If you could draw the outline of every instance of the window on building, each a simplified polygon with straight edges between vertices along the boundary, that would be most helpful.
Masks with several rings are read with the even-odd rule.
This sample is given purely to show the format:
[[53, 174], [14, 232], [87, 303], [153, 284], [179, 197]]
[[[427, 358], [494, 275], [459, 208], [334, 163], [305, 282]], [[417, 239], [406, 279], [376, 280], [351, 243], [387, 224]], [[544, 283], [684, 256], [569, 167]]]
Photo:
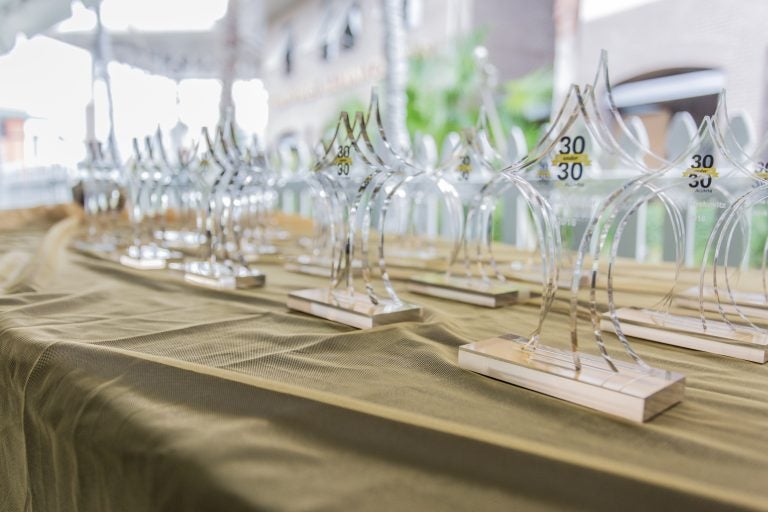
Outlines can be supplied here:
[[294, 48], [293, 37], [290, 35], [287, 36], [285, 45], [283, 59], [284, 75], [291, 75], [293, 71], [294, 67]]
[[358, 38], [361, 34], [362, 26], [362, 13], [359, 4], [353, 3], [349, 8], [346, 14], [342, 34], [341, 32], [340, 45], [343, 50], [349, 50], [355, 47]]
[[331, 45], [329, 40], [326, 36], [323, 40], [321, 44], [321, 56], [322, 60], [327, 61], [331, 60], [333, 56], [331, 49]]
[[322, 60], [329, 61], [336, 57], [338, 52], [338, 39], [334, 36], [335, 16], [334, 11], [330, 5], [325, 5], [325, 15], [320, 32], [320, 53]]

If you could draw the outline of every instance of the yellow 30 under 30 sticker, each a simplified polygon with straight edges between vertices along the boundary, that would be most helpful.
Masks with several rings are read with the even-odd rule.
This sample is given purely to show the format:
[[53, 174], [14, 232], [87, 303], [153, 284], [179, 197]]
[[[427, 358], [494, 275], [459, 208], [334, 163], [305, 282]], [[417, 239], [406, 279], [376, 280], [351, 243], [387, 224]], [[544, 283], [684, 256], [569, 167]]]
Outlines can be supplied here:
[[762, 185], [764, 181], [768, 181], [768, 161], [759, 161], [757, 164], [757, 168], [755, 169], [754, 174], [758, 181], [753, 184], [753, 187], [758, 187]]
[[690, 188], [696, 189], [698, 191], [709, 191], [712, 183], [712, 180], [719, 177], [716, 167], [714, 167], [714, 157], [710, 154], [697, 154], [693, 156], [691, 166], [683, 171], [683, 176], [690, 179], [688, 184]]
[[460, 174], [461, 179], [465, 180], [469, 180], [469, 175], [472, 170], [471, 158], [467, 155], [462, 157], [460, 162], [456, 169]]
[[567, 154], [558, 153], [552, 160], [552, 165], [556, 166], [565, 163], [580, 163], [585, 166], [592, 165], [588, 154], [577, 154], [573, 153]]
[[561, 181], [568, 181], [578, 182], [583, 176], [585, 168], [591, 166], [591, 161], [588, 154], [585, 152], [586, 146], [585, 140], [583, 136], [570, 137], [565, 136], [560, 139], [560, 147], [559, 151], [552, 160], [551, 165], [557, 168], [557, 178]]
[[350, 169], [352, 163], [352, 159], [350, 155], [350, 145], [345, 145], [338, 148], [336, 157], [334, 158], [333, 163], [337, 168], [337, 172], [339, 176], [344, 176], [349, 175]]

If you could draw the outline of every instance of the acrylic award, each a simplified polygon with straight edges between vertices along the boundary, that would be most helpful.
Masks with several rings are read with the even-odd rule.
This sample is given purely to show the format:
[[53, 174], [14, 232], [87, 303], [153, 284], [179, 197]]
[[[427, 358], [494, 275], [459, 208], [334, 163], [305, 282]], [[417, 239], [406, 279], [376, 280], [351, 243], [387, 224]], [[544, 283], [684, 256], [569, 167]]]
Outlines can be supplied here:
[[699, 311], [697, 321], [705, 331], [719, 330], [723, 332], [715, 342], [708, 338], [708, 351], [762, 364], [768, 361], [768, 281], [765, 276], [768, 247], [765, 236], [768, 229], [768, 188], [765, 183], [755, 182], [755, 186], [732, 203], [716, 224], [708, 241], [702, 263], [698, 288], [687, 290], [676, 298], [675, 305]]
[[87, 159], [78, 165], [83, 197], [84, 218], [83, 223], [83, 236], [73, 242], [73, 248], [81, 252], [95, 257], [112, 259], [122, 242], [120, 226], [118, 219], [125, 197], [122, 166], [114, 159], [105, 155], [101, 144], [96, 141], [91, 141], [86, 146], [88, 155]]
[[[464, 226], [460, 250], [452, 252], [445, 271], [441, 273], [421, 273], [411, 276], [408, 282], [408, 289], [413, 292], [491, 308], [501, 307], [528, 299], [529, 293], [527, 288], [519, 284], [511, 283], [500, 274], [492, 276], [477, 271], [474, 249], [483, 234], [475, 229], [475, 224], [464, 217], [466, 212], [472, 211], [472, 206], [482, 191], [498, 174], [498, 169], [502, 167], [503, 157], [490, 143], [485, 115], [481, 113], [480, 121], [475, 129], [467, 129], [450, 147], [451, 153], [436, 172], [436, 177], [443, 179], [456, 190], [461, 201], [459, 221]], [[522, 150], [520, 140], [515, 140], [513, 135], [510, 146], [515, 147], [510, 151], [518, 155]]]
[[[480, 79], [480, 96], [482, 104], [476, 127], [464, 129], [461, 134], [449, 132], [443, 143], [442, 160], [435, 170], [435, 174], [450, 184], [458, 193], [462, 203], [462, 228], [466, 221], [465, 217], [482, 188], [487, 185], [502, 168], [521, 159], [528, 150], [523, 131], [513, 125], [507, 137], [503, 132], [502, 125], [493, 97], [493, 92], [497, 84], [496, 69], [488, 60], [488, 51], [482, 47], [476, 47], [473, 54]], [[438, 274], [428, 272], [412, 275], [408, 281], [408, 289], [414, 292], [487, 307], [499, 307], [528, 298], [528, 290], [521, 285], [509, 283], [502, 278], [491, 279], [474, 271], [478, 268], [468, 247], [474, 246], [477, 233], [467, 228], [462, 230], [462, 250], [452, 253], [445, 272]]]
[[[376, 149], [369, 135], [369, 127], [379, 126], [381, 142], [388, 144], [380, 122], [373, 120], [379, 116], [375, 93], [367, 115], [358, 112], [352, 120], [346, 112], [342, 113], [330, 143], [324, 146], [323, 154], [314, 167], [312, 178], [318, 190], [318, 196], [324, 198], [328, 227], [330, 258], [330, 281], [327, 287], [290, 292], [287, 304], [289, 308], [359, 328], [367, 328], [403, 321], [416, 321], [421, 319], [421, 307], [401, 301], [394, 288], [387, 268], [386, 241], [391, 221], [389, 215], [398, 192], [410, 176], [396, 164], [398, 160], [395, 154]], [[355, 262], [359, 262], [360, 274], [355, 273]], [[382, 156], [392, 159], [392, 163], [385, 162]]]
[[[607, 237], [602, 236], [604, 229], [616, 231], [614, 219], [610, 212], [618, 205], [626, 183], [647, 174], [647, 170], [608, 142], [605, 131], [589, 102], [591, 88], [587, 85], [584, 94], [574, 85], [542, 140], [524, 161], [506, 170], [484, 192], [472, 220], [482, 229], [492, 224], [494, 206], [509, 192], [519, 194], [530, 215], [523, 216], [534, 239], [530, 251], [529, 270], [536, 270], [541, 288], [540, 316], [536, 327], [528, 334], [509, 334], [461, 346], [459, 352], [459, 364], [462, 368], [630, 420], [641, 422], [651, 418], [679, 402], [683, 398], [685, 379], [681, 374], [654, 368], [645, 363], [625, 339], [619, 339], [618, 350], [609, 346], [600, 329], [603, 304], [598, 301], [597, 284], [601, 279], [600, 255], [606, 250]], [[484, 257], [480, 258], [490, 273], [507, 271], [486, 247]], [[582, 341], [593, 338], [593, 350], [584, 347]]]
[[604, 316], [603, 328], [627, 335], [662, 343], [760, 363], [766, 362], [766, 333], [760, 326], [761, 304], [765, 303], [761, 287], [765, 236], [760, 226], [766, 221], [760, 191], [762, 184], [758, 163], [752, 161], [732, 142], [723, 100], [715, 117], [704, 119], [692, 148], [670, 169], [634, 185], [633, 203], [665, 212], [670, 228], [680, 234], [675, 236], [675, 275], [667, 278], [674, 283], [654, 306], [617, 308]]
[[129, 216], [132, 226], [133, 238], [132, 242], [119, 257], [119, 261], [122, 265], [143, 270], [157, 270], [167, 268], [169, 263], [183, 261], [183, 254], [164, 247], [154, 236], [156, 227], [160, 227], [161, 232], [164, 228], [165, 218], [168, 213], [167, 196], [168, 184], [171, 178], [169, 171], [158, 162], [152, 138], [145, 137], [145, 155], [141, 153], [137, 139], [133, 139], [134, 155], [129, 165]]
[[197, 222], [199, 212], [202, 207], [202, 191], [205, 186], [203, 178], [198, 171], [195, 156], [197, 149], [196, 144], [189, 148], [179, 147], [174, 148], [173, 157], [169, 156], [165, 148], [160, 130], [156, 134], [157, 151], [159, 155], [158, 164], [162, 167], [165, 178], [164, 189], [161, 193], [161, 200], [166, 205], [167, 213], [161, 224], [155, 227], [154, 237], [167, 249], [181, 252], [186, 255], [197, 256], [202, 248], [204, 236]]
[[233, 212], [229, 218], [233, 235], [230, 248], [242, 254], [244, 260], [249, 264], [278, 261], [280, 257], [280, 250], [275, 243], [284, 236], [277, 225], [274, 217], [279, 201], [280, 191], [278, 187], [279, 176], [268, 160], [258, 138], [254, 137], [249, 147], [242, 150], [233, 124], [231, 124], [230, 146], [233, 150], [229, 160], [241, 170], [231, 176], [228, 189], [232, 199]]
[[[362, 133], [363, 144], [357, 146], [364, 151], [364, 159], [372, 165], [385, 167], [393, 174], [388, 182], [386, 194], [378, 194], [371, 196], [377, 199], [372, 211], [385, 211], [380, 227], [373, 226], [374, 232], [383, 233], [387, 238], [386, 265], [390, 269], [385, 272], [393, 278], [406, 280], [416, 272], [444, 272], [448, 261], [460, 242], [462, 226], [461, 204], [456, 189], [438, 173], [437, 150], [435, 141], [428, 135], [417, 134], [410, 148], [401, 144], [394, 144], [387, 137], [378, 106], [378, 97], [374, 89], [369, 110], [370, 114], [364, 120], [369, 128]], [[383, 267], [373, 272], [384, 273]]]
[[388, 233], [387, 263], [399, 278], [406, 279], [415, 272], [435, 272], [444, 267], [444, 251], [451, 243], [447, 240], [460, 231], [461, 226], [446, 226], [456, 218], [444, 214], [443, 191], [455, 198], [455, 189], [442, 180], [443, 189], [436, 185], [441, 181], [435, 172], [437, 161], [436, 143], [430, 136], [417, 134], [410, 154], [404, 151], [399, 151], [387, 144], [381, 136], [382, 130], [378, 127], [371, 134], [369, 138], [375, 151], [371, 156], [370, 160], [381, 160], [384, 165], [401, 169], [404, 174], [419, 177], [408, 181], [405, 187], [398, 189], [398, 193], [393, 197], [386, 228]]
[[201, 258], [185, 261], [183, 268], [185, 281], [200, 286], [218, 289], [236, 289], [263, 286], [265, 282], [265, 274], [252, 268], [246, 260], [241, 249], [243, 226], [244, 202], [242, 193], [245, 176], [258, 171], [248, 155], [244, 155], [234, 145], [234, 137], [227, 142], [225, 130], [220, 126], [213, 141], [205, 128], [203, 133], [207, 146], [207, 151], [199, 164], [201, 174], [210, 174], [209, 184], [203, 192], [198, 222], [204, 230], [204, 253]]
[[[293, 180], [289, 189], [295, 191], [298, 208], [289, 207], [290, 212], [297, 210], [292, 220], [293, 230], [296, 234], [296, 244], [288, 249], [285, 260], [285, 268], [291, 271], [328, 278], [333, 274], [339, 245], [347, 227], [343, 220], [345, 209], [341, 195], [336, 195], [339, 180], [357, 172], [354, 163], [350, 134], [347, 129], [349, 123], [345, 124], [341, 117], [325, 141], [321, 141], [314, 149], [312, 161], [307, 163], [307, 170], [302, 172]], [[351, 261], [350, 272], [360, 275], [360, 260]]]
[[310, 230], [313, 224], [311, 209], [313, 198], [311, 189], [307, 184], [310, 171], [310, 150], [301, 138], [294, 135], [280, 139], [275, 145], [270, 146], [269, 157], [270, 166], [275, 170], [276, 179], [275, 188], [277, 195], [277, 203], [272, 222], [276, 226], [273, 238], [275, 244], [280, 248], [283, 259], [292, 259], [311, 250], [313, 243]]

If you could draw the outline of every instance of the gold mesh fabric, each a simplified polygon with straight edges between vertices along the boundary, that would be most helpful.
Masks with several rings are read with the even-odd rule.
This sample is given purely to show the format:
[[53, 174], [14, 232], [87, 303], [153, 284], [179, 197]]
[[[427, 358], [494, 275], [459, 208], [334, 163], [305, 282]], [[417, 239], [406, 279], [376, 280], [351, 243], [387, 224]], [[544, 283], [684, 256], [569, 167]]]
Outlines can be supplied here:
[[[645, 510], [768, 509], [768, 367], [639, 341], [633, 346], [653, 366], [687, 374], [686, 401], [645, 425], [632, 424], [457, 368], [457, 346], [505, 332], [528, 333], [539, 314], [535, 303], [492, 311], [403, 293], [405, 299], [425, 305], [424, 323], [407, 323], [360, 331], [285, 309], [285, 298], [290, 290], [325, 285], [323, 279], [287, 273], [277, 266], [266, 266], [267, 288], [227, 293], [192, 287], [170, 272], [134, 271], [65, 250], [77, 222], [70, 217], [48, 229], [48, 221], [40, 216], [0, 232], [0, 474], [0, 511], [296, 510]], [[567, 334], [564, 315], [560, 320], [564, 341]]]

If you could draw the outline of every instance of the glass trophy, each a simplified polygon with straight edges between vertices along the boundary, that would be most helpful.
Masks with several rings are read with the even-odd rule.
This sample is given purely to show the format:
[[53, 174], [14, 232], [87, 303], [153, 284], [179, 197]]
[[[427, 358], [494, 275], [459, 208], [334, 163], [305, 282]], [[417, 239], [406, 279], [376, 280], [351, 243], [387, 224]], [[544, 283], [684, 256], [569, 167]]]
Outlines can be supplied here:
[[[351, 143], [343, 121], [339, 118], [335, 127], [330, 133], [327, 141], [319, 143], [314, 149], [314, 157], [312, 163], [307, 163], [306, 170], [301, 170], [294, 179], [290, 180], [288, 190], [293, 190], [298, 201], [298, 207], [288, 209], [296, 214], [291, 220], [292, 229], [296, 234], [296, 244], [287, 249], [284, 267], [289, 271], [330, 278], [334, 270], [334, 264], [340, 231], [343, 227], [338, 217], [344, 209], [336, 203], [337, 198], [329, 192], [335, 190], [327, 175], [335, 171], [338, 178], [349, 175], [352, 170], [352, 157], [342, 155], [351, 151]], [[360, 260], [351, 261], [351, 272], [360, 276]]]
[[170, 180], [169, 172], [157, 162], [151, 138], [145, 137], [145, 155], [141, 154], [137, 138], [133, 140], [134, 156], [129, 166], [130, 212], [129, 218], [132, 225], [133, 241], [119, 257], [119, 262], [128, 267], [145, 270], [165, 269], [169, 263], [183, 261], [182, 253], [170, 250], [158, 244], [154, 236], [155, 226], [164, 226], [164, 219], [167, 212], [167, 185]]
[[[522, 161], [505, 170], [484, 190], [473, 215], [473, 222], [481, 232], [490, 230], [493, 209], [510, 191], [520, 195], [530, 215], [523, 216], [535, 240], [527, 268], [536, 271], [541, 288], [540, 316], [536, 326], [529, 335], [507, 334], [462, 346], [459, 350], [459, 367], [633, 421], [646, 421], [682, 400], [685, 384], [684, 375], [651, 367], [641, 359], [625, 338], [619, 338], [618, 349], [610, 348], [601, 331], [602, 307], [598, 300], [597, 282], [601, 281], [600, 255], [607, 250], [608, 241], [617, 235], [613, 210], [625, 204], [622, 199], [627, 183], [652, 174], [612, 143], [607, 128], [596, 115], [589, 85], [583, 93], [573, 85], [561, 108], [537, 147]], [[486, 245], [481, 261], [489, 273], [506, 271]], [[590, 348], [579, 342], [590, 337], [595, 341]]]
[[584, 91], [585, 99], [591, 107], [596, 126], [600, 131], [604, 143], [611, 146], [626, 159], [639, 162], [644, 169], [650, 172], [667, 168], [688, 149], [697, 132], [697, 127], [692, 117], [686, 112], [681, 112], [674, 116], [668, 127], [665, 154], [660, 155], [651, 151], [647, 132], [641, 120], [635, 116], [624, 117], [615, 102], [610, 78], [607, 52], [602, 49], [596, 74], [590, 89]]
[[[375, 92], [367, 115], [357, 112], [352, 120], [346, 111], [341, 114], [333, 136], [329, 144], [323, 146], [323, 153], [315, 165], [311, 179], [324, 203], [324, 211], [327, 215], [328, 247], [330, 251], [330, 281], [327, 287], [294, 291], [289, 294], [287, 304], [289, 308], [359, 328], [370, 328], [380, 325], [404, 321], [417, 321], [421, 319], [421, 307], [401, 301], [395, 291], [386, 265], [385, 242], [389, 229], [391, 208], [406, 183], [415, 179], [398, 165], [385, 162], [383, 158], [397, 159], [395, 154], [386, 152], [389, 146], [381, 124]], [[369, 123], [371, 132], [377, 127], [384, 147], [378, 153], [369, 135]], [[356, 277], [355, 261], [360, 261], [361, 275]]]
[[159, 128], [156, 134], [157, 151], [159, 155], [158, 163], [164, 170], [165, 179], [161, 197], [167, 210], [164, 222], [156, 228], [154, 235], [161, 245], [169, 250], [178, 251], [186, 255], [197, 256], [202, 248], [204, 238], [197, 223], [197, 213], [201, 207], [201, 192], [204, 186], [202, 179], [198, 172], [195, 162], [196, 145], [189, 148], [180, 147], [174, 148], [175, 158], [171, 159], [166, 151]]
[[424, 136], [417, 137], [411, 154], [399, 151], [387, 142], [383, 129], [380, 125], [373, 133], [379, 135], [372, 147], [380, 149], [368, 160], [380, 162], [388, 168], [398, 170], [393, 179], [402, 179], [398, 185], [388, 185], [387, 194], [378, 194], [373, 210], [386, 213], [379, 216], [379, 225], [374, 229], [387, 236], [386, 272], [381, 264], [374, 270], [393, 279], [406, 280], [410, 290], [425, 292], [422, 287], [438, 287], [438, 292], [431, 295], [442, 296], [444, 282], [443, 277], [450, 268], [460, 248], [463, 225], [463, 212], [462, 205], [457, 189], [436, 168], [437, 156], [436, 145], [431, 138]]
[[214, 141], [206, 128], [202, 132], [208, 149], [200, 161], [200, 174], [208, 175], [209, 185], [204, 189], [199, 221], [205, 232], [205, 253], [201, 259], [191, 259], [185, 262], [183, 267], [185, 281], [197, 285], [217, 289], [237, 289], [263, 286], [265, 282], [265, 275], [259, 271], [251, 268], [246, 261], [240, 248], [242, 228], [241, 217], [243, 211], [242, 178], [250, 172], [257, 172], [248, 158], [242, 158], [235, 153], [240, 149], [233, 149], [227, 141], [223, 127], [218, 127]]
[[[390, 211], [385, 229], [388, 237], [387, 260], [390, 275], [397, 279], [406, 278], [411, 270], [444, 266], [444, 257], [436, 246], [435, 236], [439, 223], [439, 195], [432, 190], [406, 194], [407, 187], [399, 189], [397, 194], [391, 198]], [[360, 126], [365, 126], [365, 134], [356, 135], [357, 140], [348, 142], [353, 152], [357, 154], [362, 163], [380, 170], [397, 168], [408, 174], [433, 170], [436, 159], [434, 141], [428, 136], [417, 137], [411, 155], [395, 150], [387, 140], [378, 109], [378, 95], [374, 89], [367, 112], [361, 116]], [[299, 245], [305, 248], [302, 254], [287, 258], [286, 267], [290, 270], [329, 277], [331, 266], [331, 251], [329, 223], [329, 203], [323, 199], [323, 195], [317, 193], [318, 180], [304, 178], [300, 217], [306, 217], [309, 211], [319, 212], [312, 219], [313, 228], [311, 236], [304, 231], [299, 239]], [[318, 168], [326, 166], [327, 145], [320, 145], [317, 158], [310, 175], [314, 174]], [[364, 263], [357, 254], [352, 262], [351, 272], [357, 276], [362, 276]], [[339, 137], [338, 128], [332, 134], [331, 140]], [[373, 269], [373, 273], [379, 273], [379, 269]], [[415, 184], [418, 180], [407, 182]]]
[[278, 176], [268, 162], [266, 155], [257, 138], [253, 138], [251, 146], [241, 151], [234, 124], [230, 124], [230, 146], [233, 150], [229, 160], [239, 169], [230, 179], [229, 189], [232, 200], [231, 231], [233, 235], [231, 250], [239, 252], [248, 264], [267, 261], [275, 262], [280, 257], [279, 250], [273, 242], [281, 236], [274, 222], [273, 215], [278, 203], [279, 192], [277, 188]]
[[310, 153], [308, 145], [295, 134], [280, 140], [276, 145], [271, 147], [270, 161], [272, 168], [276, 169], [276, 190], [278, 195], [279, 209], [275, 213], [274, 221], [276, 228], [274, 239], [286, 259], [294, 258], [311, 249], [312, 244], [307, 227], [312, 225], [310, 210], [312, 199], [311, 190], [306, 184], [309, 173], [310, 159]]
[[[504, 159], [492, 146], [488, 139], [485, 118], [481, 113], [481, 121], [476, 129], [464, 131], [463, 135], [451, 147], [452, 155], [437, 171], [437, 176], [457, 191], [445, 189], [446, 193], [457, 194], [461, 202], [458, 221], [463, 228], [460, 250], [452, 252], [445, 271], [439, 274], [431, 273], [422, 273], [411, 276], [408, 282], [408, 289], [413, 292], [476, 305], [495, 308], [515, 303], [529, 297], [528, 289], [518, 284], [510, 283], [500, 274], [493, 276], [475, 272], [477, 267], [472, 250], [482, 234], [475, 229], [475, 224], [469, 219], [465, 222], [465, 212], [469, 212], [480, 192], [496, 177]], [[520, 148], [519, 139], [516, 144], [510, 144], [517, 153]]]
[[283, 181], [279, 173], [279, 169], [275, 167], [258, 137], [253, 136], [247, 146], [239, 141], [233, 123], [230, 138], [235, 157], [244, 164], [243, 169], [233, 184], [234, 195], [239, 198], [240, 207], [238, 214], [240, 227], [237, 233], [238, 237], [237, 246], [248, 263], [278, 262], [281, 258], [281, 251], [277, 244], [287, 237], [287, 233], [278, 226], [275, 215], [279, 206]]
[[480, 80], [480, 96], [482, 104], [477, 125], [472, 129], [466, 129], [460, 134], [453, 133], [448, 135], [443, 144], [443, 160], [435, 172], [457, 190], [462, 203], [462, 250], [452, 253], [445, 272], [440, 274], [422, 273], [411, 276], [408, 282], [409, 291], [487, 307], [500, 307], [527, 299], [529, 295], [528, 289], [518, 284], [512, 284], [499, 274], [493, 278], [475, 271], [477, 266], [469, 247], [474, 246], [479, 234], [465, 218], [481, 189], [491, 182], [501, 169], [510, 163], [520, 160], [528, 150], [523, 132], [516, 126], [505, 136], [492, 94], [497, 84], [496, 69], [489, 63], [487, 49], [477, 46], [473, 53]]
[[83, 193], [84, 223], [84, 237], [73, 242], [73, 248], [83, 253], [100, 258], [113, 258], [122, 240], [118, 219], [125, 197], [121, 165], [104, 154], [101, 144], [96, 141], [92, 141], [87, 144], [88, 158], [78, 166], [80, 171], [80, 181]]
[[378, 151], [376, 157], [390, 167], [398, 167], [406, 174], [413, 177], [404, 184], [392, 198], [386, 229], [388, 237], [387, 260], [388, 265], [397, 269], [396, 273], [399, 278], [407, 279], [414, 271], [434, 271], [445, 267], [444, 246], [450, 245], [450, 240], [461, 226], [447, 226], [446, 222], [451, 222], [443, 213], [446, 207], [442, 199], [443, 190], [454, 192], [448, 184], [440, 181], [435, 174], [437, 159], [436, 145], [431, 136], [416, 134], [410, 154], [396, 150], [376, 135], [382, 131], [374, 131], [370, 137]]
[[665, 211], [673, 230], [679, 233], [676, 237], [674, 283], [654, 306], [612, 309], [602, 320], [603, 329], [616, 331], [619, 336], [628, 335], [653, 341], [761, 363], [766, 362], [768, 342], [759, 320], [765, 301], [763, 282], [765, 239], [765, 211], [759, 191], [763, 185], [759, 162], [752, 161], [740, 145], [734, 144], [723, 96], [716, 115], [703, 121], [694, 144], [671, 168], [635, 183], [631, 201]]

